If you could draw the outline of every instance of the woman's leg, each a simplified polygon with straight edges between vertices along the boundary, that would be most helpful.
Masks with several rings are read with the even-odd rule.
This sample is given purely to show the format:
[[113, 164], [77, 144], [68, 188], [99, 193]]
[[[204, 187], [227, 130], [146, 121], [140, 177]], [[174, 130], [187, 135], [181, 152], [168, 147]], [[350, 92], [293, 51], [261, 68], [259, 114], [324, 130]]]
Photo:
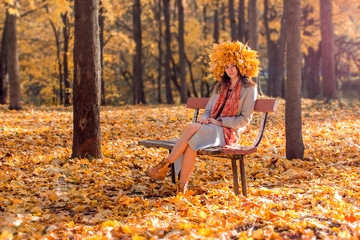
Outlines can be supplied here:
[[180, 154], [184, 154], [186, 149], [188, 148], [188, 142], [193, 135], [200, 129], [201, 125], [200, 123], [192, 123], [192, 124], [188, 126], [178, 141], [177, 141], [168, 157], [167, 158], [170, 163], [176, 162], [174, 161], [182, 155]]
[[190, 146], [188, 146], [185, 151], [183, 155], [183, 160], [181, 170], [179, 183], [182, 184], [186, 184], [188, 181], [190, 176], [194, 169], [196, 160], [197, 152], [198, 151], [194, 151]]
[[200, 129], [201, 125], [201, 124], [197, 123], [193, 123], [187, 127], [180, 139], [177, 142], [173, 148], [171, 152], [167, 158], [162, 160], [159, 164], [146, 170], [145, 173], [147, 175], [154, 179], [163, 179], [165, 178], [169, 168], [170, 163], [175, 162], [176, 159], [182, 155], [180, 154], [185, 154], [185, 150], [187, 149], [188, 145], [188, 140]]

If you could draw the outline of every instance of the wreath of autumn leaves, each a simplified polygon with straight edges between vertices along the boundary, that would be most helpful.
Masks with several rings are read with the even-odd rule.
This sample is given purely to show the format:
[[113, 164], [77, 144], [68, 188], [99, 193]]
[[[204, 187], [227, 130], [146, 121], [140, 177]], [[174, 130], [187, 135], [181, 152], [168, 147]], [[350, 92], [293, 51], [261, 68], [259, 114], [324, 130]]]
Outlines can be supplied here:
[[236, 64], [239, 70], [241, 75], [249, 77], [257, 77], [259, 70], [259, 61], [257, 58], [257, 53], [255, 50], [251, 50], [249, 46], [238, 41], [233, 42], [228, 41], [217, 44], [214, 44], [211, 54], [209, 55], [210, 59], [210, 66], [209, 71], [213, 73], [215, 80], [220, 81], [222, 76], [224, 75], [225, 65], [231, 62]]

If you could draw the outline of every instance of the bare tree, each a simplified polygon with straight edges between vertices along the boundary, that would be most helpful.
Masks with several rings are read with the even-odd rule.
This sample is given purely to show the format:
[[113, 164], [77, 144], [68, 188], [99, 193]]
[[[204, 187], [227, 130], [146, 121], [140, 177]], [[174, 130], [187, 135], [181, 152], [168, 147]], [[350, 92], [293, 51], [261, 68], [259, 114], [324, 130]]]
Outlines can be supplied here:
[[287, 12], [286, 19], [287, 41], [287, 59], [286, 63], [287, 71], [286, 97], [285, 116], [286, 140], [286, 155], [287, 159], [304, 159], [304, 146], [302, 136], [301, 102], [301, 44], [300, 21], [300, 5], [301, 0], [285, 0]]
[[159, 34], [158, 47], [159, 54], [158, 67], [158, 76], [157, 89], [158, 99], [158, 103], [162, 104], [161, 90], [161, 86], [162, 68], [163, 51], [162, 46], [162, 20], [161, 16], [162, 8], [161, 1], [163, 0], [158, 0], [157, 4], [158, 6], [158, 8], [156, 14], [158, 22], [158, 30]]
[[146, 103], [145, 98], [143, 82], [142, 51], [142, 40], [141, 17], [141, 9], [140, 0], [135, 0], [133, 4], [133, 9], [134, 39], [136, 46], [135, 55], [134, 53], [133, 62], [133, 104], [144, 103]]
[[282, 89], [284, 80], [284, 64], [286, 31], [285, 14], [286, 16], [285, 0], [283, 0], [283, 9], [281, 21], [281, 26], [278, 40], [271, 39], [271, 34], [278, 31], [270, 28], [269, 22], [277, 18], [275, 17], [281, 13], [276, 13], [276, 8], [273, 6], [269, 6], [269, 0], [264, 0], [264, 12], [263, 16], [264, 22], [265, 33], [267, 45], [268, 59], [268, 65], [267, 69], [268, 73], [267, 88], [267, 95], [277, 97], [282, 97], [283, 95]]
[[328, 99], [337, 99], [337, 92], [335, 74], [334, 48], [334, 42], [332, 22], [332, 0], [320, 0], [320, 7], [321, 29], [321, 71], [323, 86], [324, 97]]
[[221, 30], [224, 31], [226, 30], [226, 14], [225, 16], [226, 9], [224, 1], [221, 1], [220, 11], [221, 25]]
[[245, 40], [245, 0], [239, 0], [238, 11], [238, 40], [242, 42]]
[[[63, 76], [61, 58], [60, 56], [61, 52], [61, 44], [60, 37], [61, 33], [60, 30], [57, 29], [54, 22], [50, 19], [49, 21], [54, 33], [55, 40], [56, 46], [56, 54], [58, 67], [59, 75], [59, 89], [58, 94], [60, 102], [60, 104], [63, 104]], [[46, 8], [47, 12], [49, 12], [49, 10], [50, 9]]]
[[100, 0], [99, 5], [99, 30], [100, 52], [101, 73], [101, 105], [104, 106], [106, 105], [106, 85], [103, 74], [104, 63], [103, 59], [104, 61], [103, 53], [104, 55], [104, 34], [105, 28], [104, 24], [105, 24], [104, 8], [102, 4], [102, 1]]
[[163, 0], [163, 7], [165, 19], [165, 42], [166, 46], [165, 63], [165, 80], [166, 94], [167, 104], [172, 104], [174, 103], [172, 94], [171, 85], [171, 71], [170, 67], [171, 55], [171, 48], [170, 44], [171, 40], [170, 23], [170, 15], [169, 4], [170, 0]]
[[284, 95], [282, 92], [284, 80], [285, 64], [285, 58], [286, 38], [286, 14], [287, 14], [285, 5], [287, 0], [283, 0], [283, 15], [281, 19], [281, 23], [280, 36], [278, 43], [278, 55], [277, 59], [278, 65], [278, 69], [277, 73], [275, 77], [273, 92], [273, 96], [276, 97], [283, 97]]
[[63, 44], [63, 70], [64, 86], [65, 90], [64, 99], [64, 105], [69, 107], [71, 103], [70, 98], [71, 100], [70, 87], [69, 69], [68, 62], [68, 55], [70, 36], [70, 24], [69, 19], [67, 11], [66, 13], [62, 14], [63, 28], [63, 39], [64, 37]]
[[213, 38], [215, 43], [218, 43], [219, 41], [220, 32], [219, 23], [219, 9], [218, 11], [219, 5], [219, 0], [217, 0], [215, 1], [214, 18], [214, 27]]
[[6, 104], [7, 102], [8, 80], [7, 61], [7, 40], [6, 36], [8, 21], [8, 17], [9, 15], [7, 11], [2, 35], [1, 43], [0, 56], [0, 104]]
[[209, 29], [207, 21], [208, 20], [207, 11], [209, 5], [208, 4], [204, 4], [203, 8], [202, 9], [203, 17], [203, 21], [204, 21], [202, 25], [203, 26], [202, 30], [203, 34], [203, 38], [206, 40], [208, 36], [208, 29]]
[[237, 25], [235, 19], [234, 2], [234, 0], [229, 0], [228, 3], [229, 7], [228, 5], [229, 17], [230, 23], [231, 37], [232, 41], [238, 40], [237, 39]]
[[75, 28], [74, 51], [74, 72], [73, 95], [73, 136], [72, 157], [102, 158], [101, 149], [100, 120], [101, 71], [100, 58], [99, 28], [98, 25], [98, 0], [91, 0], [85, 1], [79, 0], [75, 0], [74, 10], [75, 14]]
[[178, 34], [179, 50], [179, 67], [180, 83], [181, 89], [180, 87], [181, 103], [186, 103], [187, 101], [187, 91], [186, 76], [185, 55], [185, 51], [184, 30], [184, 15], [183, 0], [177, 0], [178, 4], [178, 11], [179, 30]]
[[[257, 0], [252, 0], [248, 2], [248, 43], [251, 49], [258, 51], [258, 34], [259, 33], [258, 28], [257, 7]], [[259, 95], [263, 95], [261, 88], [261, 86], [260, 80], [258, 77], [253, 79], [257, 82], [258, 89]]]
[[20, 78], [19, 65], [18, 53], [17, 36], [17, 30], [16, 26], [17, 16], [9, 13], [8, 18], [8, 22], [6, 35], [7, 41], [8, 50], [7, 55], [7, 64], [9, 76], [10, 96], [10, 100], [9, 109], [20, 110], [22, 109], [21, 100]]
[[256, 50], [258, 49], [258, 28], [257, 9], [257, 0], [253, 0], [248, 2], [248, 28], [249, 28], [248, 32], [249, 38], [248, 36], [249, 42], [249, 47], [250, 45], [251, 49]]
[[[306, 94], [306, 97], [313, 99], [320, 95], [320, 46], [317, 50], [310, 45], [307, 49], [307, 53], [304, 57], [304, 62], [303, 66], [302, 77], [303, 81], [302, 88]], [[303, 35], [310, 38], [314, 36], [314, 24], [315, 26], [317, 21], [314, 16], [315, 7], [311, 4], [304, 4], [302, 7], [302, 29]]]
[[308, 98], [314, 99], [319, 95], [320, 91], [320, 74], [319, 76], [320, 68], [320, 54], [319, 50], [315, 50], [311, 47], [308, 47], [308, 53], [304, 58], [304, 77], [303, 77], [307, 95]]

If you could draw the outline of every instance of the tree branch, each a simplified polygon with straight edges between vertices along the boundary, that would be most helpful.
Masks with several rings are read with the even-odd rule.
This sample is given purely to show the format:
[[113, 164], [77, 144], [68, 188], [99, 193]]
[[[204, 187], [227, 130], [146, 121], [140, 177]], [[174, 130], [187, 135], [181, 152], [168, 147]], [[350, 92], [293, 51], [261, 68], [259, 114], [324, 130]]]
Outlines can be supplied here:
[[38, 8], [33, 9], [26, 12], [20, 15], [21, 19], [22, 18], [41, 9], [43, 8], [47, 8], [48, 3], [46, 2]]

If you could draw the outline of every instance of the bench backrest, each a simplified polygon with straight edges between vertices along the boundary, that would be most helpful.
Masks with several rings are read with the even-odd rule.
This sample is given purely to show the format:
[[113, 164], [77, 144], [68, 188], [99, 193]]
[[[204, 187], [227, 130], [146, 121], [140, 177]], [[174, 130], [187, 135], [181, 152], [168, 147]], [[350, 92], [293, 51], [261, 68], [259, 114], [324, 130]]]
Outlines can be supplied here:
[[[260, 143], [263, 136], [266, 124], [268, 112], [276, 112], [278, 106], [279, 100], [277, 99], [257, 99], [255, 103], [254, 111], [256, 112], [260, 112], [264, 113], [262, 117], [262, 119], [257, 137], [253, 145], [253, 147], [257, 147]], [[206, 106], [209, 100], [209, 98], [188, 98], [187, 104], [186, 107], [191, 109], [195, 109], [194, 117], [193, 122], [197, 122], [199, 111], [199, 109], [205, 109]]]
[[[255, 105], [254, 111], [257, 112], [276, 112], [278, 105], [278, 100], [276, 99], [257, 99]], [[187, 108], [196, 109], [205, 109], [206, 106], [209, 100], [209, 98], [188, 98], [187, 104], [186, 106]]]

